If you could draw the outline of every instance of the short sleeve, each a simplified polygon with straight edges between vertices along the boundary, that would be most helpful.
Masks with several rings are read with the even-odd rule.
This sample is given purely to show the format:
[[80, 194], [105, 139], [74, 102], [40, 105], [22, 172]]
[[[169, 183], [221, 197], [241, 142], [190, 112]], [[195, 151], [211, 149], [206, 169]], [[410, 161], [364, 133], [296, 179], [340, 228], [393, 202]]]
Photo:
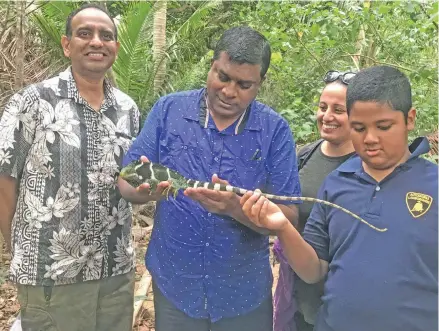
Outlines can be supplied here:
[[140, 113], [138, 108], [136, 104], [134, 102], [133, 106], [132, 115], [132, 125], [133, 135], [134, 137], [138, 135], [139, 134], [140, 126]]
[[[291, 131], [287, 123], [283, 119], [279, 125], [277, 131], [272, 140], [270, 149], [271, 149], [268, 162], [269, 179], [266, 191], [276, 195], [289, 196], [301, 196], [301, 191], [298, 173], [295, 141]], [[299, 201], [293, 201], [289, 203], [302, 203]], [[282, 201], [282, 204], [288, 204], [289, 202]]]
[[[327, 206], [316, 202], [307, 221], [304, 229], [303, 236], [304, 240], [310, 244], [315, 250], [319, 258], [325, 261], [329, 261], [329, 238], [327, 210]], [[325, 200], [327, 199], [326, 190], [323, 183], [320, 189], [317, 196], [318, 199]]]
[[124, 157], [123, 166], [125, 166], [131, 162], [139, 160], [141, 156], [145, 156], [152, 162], [158, 162], [159, 158], [159, 144], [160, 134], [162, 130], [162, 121], [163, 103], [160, 99], [153, 107], [147, 117], [140, 133], [137, 137]]
[[13, 95], [6, 106], [0, 120], [0, 174], [9, 175], [20, 181], [28, 154], [34, 141], [37, 119], [37, 112], [39, 105], [39, 97], [35, 86], [31, 86]]

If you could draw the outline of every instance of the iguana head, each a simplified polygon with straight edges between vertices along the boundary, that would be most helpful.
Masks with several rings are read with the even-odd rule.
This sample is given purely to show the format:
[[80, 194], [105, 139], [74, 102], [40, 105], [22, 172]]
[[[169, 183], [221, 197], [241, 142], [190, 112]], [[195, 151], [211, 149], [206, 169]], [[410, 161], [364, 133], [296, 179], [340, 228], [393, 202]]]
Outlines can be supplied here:
[[144, 178], [139, 174], [137, 170], [141, 167], [142, 167], [143, 163], [139, 161], [134, 161], [121, 169], [119, 176], [127, 182], [133, 187], [137, 187], [144, 182]]

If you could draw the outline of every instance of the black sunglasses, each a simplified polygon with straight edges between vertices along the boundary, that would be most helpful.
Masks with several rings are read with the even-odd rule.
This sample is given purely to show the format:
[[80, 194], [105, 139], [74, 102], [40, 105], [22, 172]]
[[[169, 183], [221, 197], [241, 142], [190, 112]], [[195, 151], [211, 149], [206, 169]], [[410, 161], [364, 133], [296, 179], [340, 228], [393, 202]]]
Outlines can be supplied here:
[[351, 72], [341, 72], [332, 70], [327, 72], [323, 78], [324, 83], [330, 83], [340, 79], [342, 83], [348, 85], [350, 81], [356, 74], [357, 73]]

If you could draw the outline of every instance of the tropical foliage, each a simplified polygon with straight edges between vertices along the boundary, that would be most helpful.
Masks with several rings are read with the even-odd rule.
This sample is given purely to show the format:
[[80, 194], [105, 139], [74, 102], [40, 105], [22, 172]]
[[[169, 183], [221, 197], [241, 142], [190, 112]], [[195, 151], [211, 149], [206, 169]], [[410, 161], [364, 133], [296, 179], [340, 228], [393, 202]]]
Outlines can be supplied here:
[[400, 2], [343, 1], [345, 2], [258, 2], [252, 5], [236, 4], [233, 11], [239, 14], [234, 24], [247, 23], [263, 32], [271, 42], [273, 49], [273, 63], [267, 86], [261, 96], [264, 101], [275, 106], [290, 122], [297, 139], [303, 142], [316, 137], [315, 125], [313, 123], [317, 99], [322, 86], [321, 78], [328, 69], [357, 71], [362, 68], [377, 64], [388, 64], [399, 68], [407, 74], [412, 82], [415, 105], [419, 113], [417, 134], [424, 134], [432, 131], [437, 125], [438, 82], [437, 77], [437, 3]]
[[[356, 70], [376, 64], [388, 64], [399, 68], [407, 74], [412, 82], [414, 102], [419, 114], [417, 129], [412, 136], [434, 132], [437, 128], [438, 98], [437, 57], [438, 3], [430, 1], [379, 2], [353, 0], [349, 1], [276, 1], [166, 1], [165, 11], [158, 1], [101, 1], [116, 18], [121, 45], [119, 55], [109, 76], [118, 87], [133, 97], [145, 115], [159, 96], [173, 91], [196, 88], [204, 85], [215, 41], [226, 28], [242, 24], [250, 25], [263, 33], [272, 45], [272, 66], [258, 98], [272, 106], [288, 120], [298, 142], [302, 143], [315, 139], [317, 134], [314, 122], [315, 106], [322, 86], [321, 78], [327, 70]], [[69, 12], [84, 2], [41, 1], [27, 2], [8, 3], [0, 8], [0, 104], [14, 91], [24, 85], [51, 75], [68, 65], [60, 47], [59, 40], [65, 28], [65, 21]], [[160, 10], [166, 31], [157, 42], [158, 30], [154, 26], [154, 20]], [[162, 51], [154, 53], [154, 48], [161, 42]]]

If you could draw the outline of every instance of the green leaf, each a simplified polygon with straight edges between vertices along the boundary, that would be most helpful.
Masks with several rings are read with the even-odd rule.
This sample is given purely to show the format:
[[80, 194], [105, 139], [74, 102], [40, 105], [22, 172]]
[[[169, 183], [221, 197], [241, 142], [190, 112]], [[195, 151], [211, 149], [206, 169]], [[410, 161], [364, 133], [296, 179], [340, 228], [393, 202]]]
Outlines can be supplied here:
[[282, 54], [279, 52], [273, 52], [271, 55], [271, 60], [273, 63], [274, 64], [280, 63], [282, 60]]
[[381, 4], [378, 9], [378, 12], [383, 15], [386, 15], [388, 12], [389, 14], [390, 8], [384, 4]]
[[311, 28], [311, 33], [312, 37], [314, 37], [318, 35], [319, 34], [320, 26], [317, 24], [313, 24]]
[[411, 2], [407, 2], [406, 5], [406, 11], [409, 13], [413, 13], [415, 11], [413, 3], [410, 1]]

